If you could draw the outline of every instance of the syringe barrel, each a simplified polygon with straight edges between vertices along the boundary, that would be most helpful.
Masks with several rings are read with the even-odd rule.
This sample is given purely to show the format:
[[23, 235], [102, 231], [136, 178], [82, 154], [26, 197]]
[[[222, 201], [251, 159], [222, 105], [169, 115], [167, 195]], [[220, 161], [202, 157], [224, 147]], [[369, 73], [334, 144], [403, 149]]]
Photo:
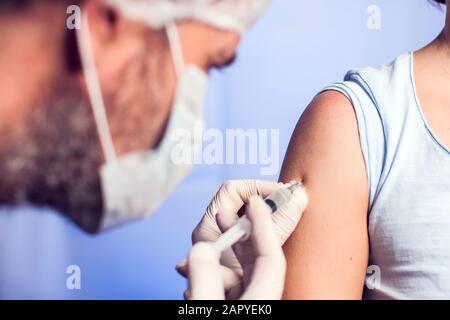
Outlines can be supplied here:
[[219, 253], [230, 247], [239, 241], [250, 235], [252, 226], [250, 220], [245, 216], [243, 216], [229, 229], [224, 233], [223, 233], [221, 237], [214, 242], [214, 246]]
[[272, 213], [275, 213], [283, 204], [289, 202], [292, 196], [292, 193], [290, 189], [286, 188], [280, 188], [265, 199], [266, 204], [268, 204], [272, 211]]

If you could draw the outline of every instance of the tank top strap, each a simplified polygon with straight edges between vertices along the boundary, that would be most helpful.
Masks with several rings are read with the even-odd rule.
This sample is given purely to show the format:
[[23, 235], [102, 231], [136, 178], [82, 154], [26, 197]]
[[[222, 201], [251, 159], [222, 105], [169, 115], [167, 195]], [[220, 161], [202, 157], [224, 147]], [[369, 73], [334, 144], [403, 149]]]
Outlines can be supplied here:
[[397, 58], [392, 64], [383, 66], [379, 68], [367, 68], [348, 72], [343, 81], [335, 83], [327, 87], [322, 91], [337, 91], [346, 96], [353, 105], [357, 120], [361, 147], [364, 158], [368, 180], [369, 194], [369, 209], [371, 208], [388, 175], [405, 127], [405, 123], [412, 116], [417, 117], [417, 111], [412, 108], [414, 97], [409, 80], [411, 72], [411, 54], [404, 54]]

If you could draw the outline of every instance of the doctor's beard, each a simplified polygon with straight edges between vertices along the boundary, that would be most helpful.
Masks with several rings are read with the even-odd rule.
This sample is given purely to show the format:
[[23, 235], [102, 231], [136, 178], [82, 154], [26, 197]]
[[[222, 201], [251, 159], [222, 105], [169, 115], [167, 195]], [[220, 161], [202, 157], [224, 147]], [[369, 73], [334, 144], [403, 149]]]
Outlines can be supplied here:
[[[58, 81], [51, 97], [33, 107], [25, 120], [20, 135], [11, 134], [13, 130], [6, 129], [3, 133], [0, 148], [0, 205], [8, 206], [27, 205], [55, 209], [89, 233], [97, 233], [103, 214], [103, 201], [99, 170], [104, 161], [90, 102], [76, 86], [64, 86], [65, 81]], [[161, 60], [151, 59], [140, 65], [130, 67], [123, 73], [121, 86], [104, 94], [112, 134], [119, 155], [127, 152], [154, 147], [164, 132], [166, 122], [170, 112], [171, 94], [167, 87]]]
[[18, 141], [10, 141], [6, 147], [0, 148], [0, 204], [9, 206], [26, 205], [55, 209], [69, 218], [85, 230], [89, 232], [94, 232], [102, 211], [102, 200], [100, 182], [98, 172], [101, 162], [101, 151], [98, 141], [95, 125], [89, 103], [79, 94], [73, 94], [70, 90], [58, 89], [59, 93], [50, 99], [44, 104], [33, 107], [27, 117], [25, 127]]

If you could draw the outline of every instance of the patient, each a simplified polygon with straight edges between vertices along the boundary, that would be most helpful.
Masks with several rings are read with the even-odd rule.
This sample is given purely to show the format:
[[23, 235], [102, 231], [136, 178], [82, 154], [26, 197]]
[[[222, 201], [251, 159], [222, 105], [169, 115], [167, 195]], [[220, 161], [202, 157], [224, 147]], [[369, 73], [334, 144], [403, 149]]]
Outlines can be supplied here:
[[[344, 81], [328, 87], [314, 99], [301, 118], [292, 138], [280, 179], [286, 181], [301, 179], [308, 189], [310, 203], [297, 230], [285, 245], [288, 267], [284, 298], [291, 299], [394, 299], [448, 298], [450, 290], [450, 15], [447, 11], [446, 26], [438, 38], [421, 50], [398, 57], [392, 64], [376, 69], [371, 68], [349, 72]], [[372, 265], [379, 267], [381, 281], [369, 290], [365, 284], [367, 268]]]

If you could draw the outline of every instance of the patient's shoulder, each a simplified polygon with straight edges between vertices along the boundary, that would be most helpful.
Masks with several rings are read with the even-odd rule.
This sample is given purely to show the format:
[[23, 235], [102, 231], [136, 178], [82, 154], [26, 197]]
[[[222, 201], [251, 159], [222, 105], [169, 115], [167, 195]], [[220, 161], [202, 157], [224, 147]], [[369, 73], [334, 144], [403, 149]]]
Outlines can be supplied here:
[[295, 172], [303, 177], [296, 177], [305, 179], [312, 174], [316, 175], [318, 170], [325, 171], [329, 169], [350, 167], [354, 165], [354, 162], [363, 161], [359, 141], [358, 127], [355, 113], [351, 103], [343, 94], [335, 91], [325, 91], [315, 97], [306, 109], [302, 115], [293, 134], [284, 165], [283, 172], [289, 172], [289, 176]]
[[308, 106], [305, 110], [300, 120], [299, 124], [304, 125], [309, 125], [318, 126], [332, 129], [334, 125], [340, 127], [345, 126], [352, 126], [356, 125], [356, 120], [354, 111], [351, 103], [347, 97], [341, 93], [333, 90], [328, 90], [317, 95]]

